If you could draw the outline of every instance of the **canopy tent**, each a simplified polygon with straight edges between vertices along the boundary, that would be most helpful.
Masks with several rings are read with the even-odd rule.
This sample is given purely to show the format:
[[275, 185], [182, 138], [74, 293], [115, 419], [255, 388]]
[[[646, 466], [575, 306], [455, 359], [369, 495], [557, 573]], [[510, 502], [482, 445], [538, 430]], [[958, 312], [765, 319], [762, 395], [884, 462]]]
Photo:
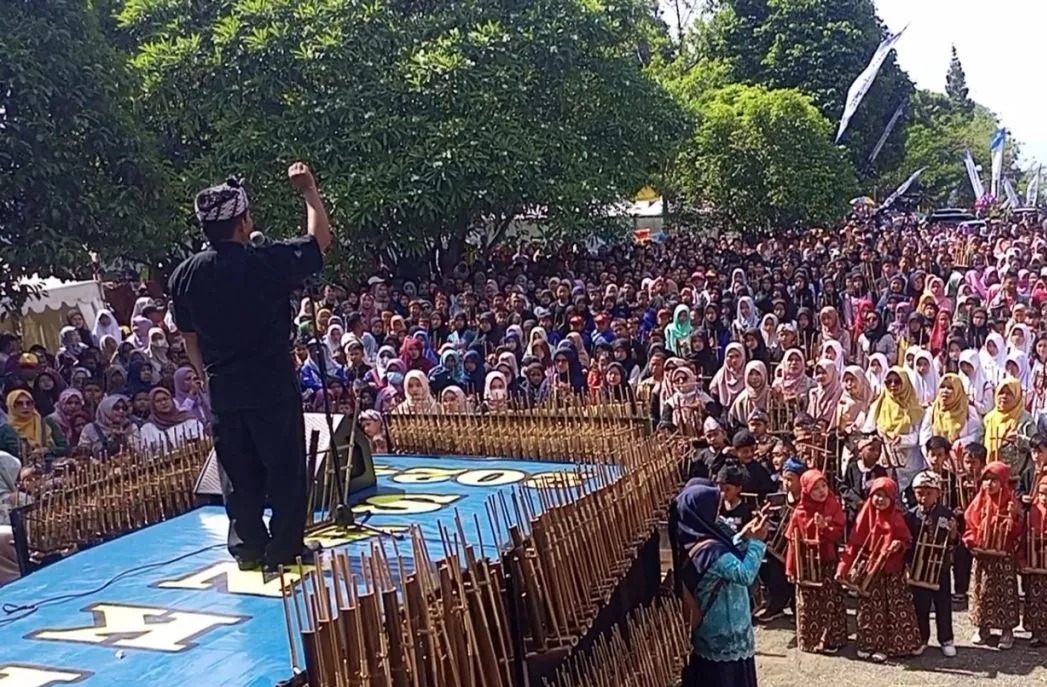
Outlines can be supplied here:
[[38, 343], [42, 344], [52, 351], [57, 349], [59, 332], [66, 323], [66, 316], [77, 309], [83, 316], [90, 327], [98, 311], [105, 308], [101, 284], [95, 281], [67, 282], [54, 277], [42, 278], [34, 276], [19, 282], [39, 289], [39, 296], [30, 298], [16, 317], [7, 312], [0, 326], [0, 330], [21, 332], [25, 348]]

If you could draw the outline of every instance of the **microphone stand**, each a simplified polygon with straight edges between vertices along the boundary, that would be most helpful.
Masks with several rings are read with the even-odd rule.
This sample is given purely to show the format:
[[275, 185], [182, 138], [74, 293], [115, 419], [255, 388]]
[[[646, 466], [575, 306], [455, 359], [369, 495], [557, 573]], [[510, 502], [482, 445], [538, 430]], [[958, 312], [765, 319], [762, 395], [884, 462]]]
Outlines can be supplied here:
[[[348, 463], [345, 467], [345, 490], [341, 478], [342, 468], [335, 440], [334, 420], [328, 393], [325, 345], [317, 328], [316, 301], [319, 293], [317, 280], [311, 279], [305, 282], [305, 290], [308, 297], [310, 315], [313, 325], [313, 336], [308, 346], [317, 364], [323, 401], [323, 409], [328, 433], [327, 459], [332, 461], [332, 473], [334, 505], [328, 504], [331, 521], [336, 527], [345, 530], [354, 529], [366, 531], [378, 535], [390, 536], [401, 540], [401, 536], [367, 524], [368, 515], [358, 522], [347, 500], [348, 489], [355, 462], [355, 430], [348, 451]], [[354, 404], [352, 421], [355, 427], [359, 417], [358, 404]], [[315, 476], [310, 474], [310, 479], [315, 486]]]

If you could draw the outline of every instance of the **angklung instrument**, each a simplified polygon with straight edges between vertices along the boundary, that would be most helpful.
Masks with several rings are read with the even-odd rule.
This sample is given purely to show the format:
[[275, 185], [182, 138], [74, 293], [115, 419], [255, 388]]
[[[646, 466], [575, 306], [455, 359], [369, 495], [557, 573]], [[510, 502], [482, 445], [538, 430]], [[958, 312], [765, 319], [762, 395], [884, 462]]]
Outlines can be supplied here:
[[879, 432], [887, 464], [885, 467], [897, 469], [906, 467], [907, 463], [907, 458], [904, 452], [897, 449], [892, 442], [893, 438], [883, 432]]
[[[822, 587], [824, 583], [823, 563], [821, 553], [822, 549], [821, 530], [818, 520], [812, 520], [804, 529], [809, 531], [800, 532], [800, 528], [796, 528], [793, 533], [791, 542], [794, 554], [796, 575], [796, 584], [805, 587]], [[813, 530], [813, 534], [808, 530]]]
[[869, 596], [873, 585], [883, 569], [889, 557], [891, 541], [889, 537], [876, 537], [870, 536], [863, 543], [848, 567], [838, 575], [840, 585], [865, 597]]
[[986, 500], [982, 508], [981, 519], [976, 535], [976, 546], [971, 549], [973, 553], [996, 557], [1010, 556], [1013, 552], [1010, 548], [1011, 537], [1014, 527], [1014, 506], [1013, 501], [1008, 501], [1005, 508], [994, 507], [990, 500]]
[[908, 585], [935, 591], [940, 591], [940, 577], [951, 546], [953, 529], [950, 518], [940, 517], [938, 518], [922, 518], [918, 532], [914, 542], [913, 554], [909, 562], [907, 574]]
[[1047, 533], [1041, 528], [1028, 527], [1022, 542], [1022, 564], [1020, 572], [1025, 575], [1047, 575]]
[[786, 560], [787, 549], [789, 544], [788, 531], [795, 508], [793, 505], [786, 503], [781, 509], [781, 518], [775, 531], [767, 543], [767, 552], [772, 556], [784, 564]]

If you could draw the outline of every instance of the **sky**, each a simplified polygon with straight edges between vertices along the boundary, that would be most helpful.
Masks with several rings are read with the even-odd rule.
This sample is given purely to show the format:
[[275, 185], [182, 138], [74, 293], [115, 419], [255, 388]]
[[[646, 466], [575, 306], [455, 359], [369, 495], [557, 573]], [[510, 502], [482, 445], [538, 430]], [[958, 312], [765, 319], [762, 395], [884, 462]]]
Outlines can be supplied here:
[[[897, 49], [897, 61], [919, 88], [944, 91], [951, 45], [955, 44], [966, 75], [971, 98], [997, 113], [1002, 123], [1022, 145], [1022, 167], [1031, 166], [1034, 161], [1047, 163], [1047, 117], [1043, 116], [1047, 101], [1040, 92], [1038, 73], [1044, 42], [1043, 28], [1047, 19], [1047, 2], [1039, 0], [874, 0], [879, 15], [893, 33], [910, 24]], [[989, 141], [982, 151], [972, 150], [976, 160], [987, 167]]]

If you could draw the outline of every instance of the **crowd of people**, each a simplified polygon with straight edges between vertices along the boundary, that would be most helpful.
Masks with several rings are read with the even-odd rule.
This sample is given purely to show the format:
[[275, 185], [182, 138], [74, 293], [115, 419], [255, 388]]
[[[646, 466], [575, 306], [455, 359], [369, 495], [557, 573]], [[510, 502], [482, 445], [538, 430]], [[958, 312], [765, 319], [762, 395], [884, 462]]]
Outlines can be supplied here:
[[[329, 284], [312, 296], [300, 290], [292, 302], [297, 330], [288, 337], [306, 410], [355, 413], [377, 452], [389, 450], [384, 421], [389, 413], [501, 413], [547, 405], [612, 402], [649, 417], [655, 430], [687, 439], [697, 450], [688, 485], [675, 501], [674, 544], [678, 579], [695, 617], [694, 658], [705, 684], [754, 684], [752, 622], [750, 586], [760, 585], [758, 622], [793, 613], [800, 650], [833, 653], [847, 644], [846, 588], [855, 567], [868, 568], [869, 551], [881, 553], [876, 576], [859, 597], [856, 641], [860, 655], [879, 661], [922, 652], [930, 640], [929, 617], [935, 610], [938, 642], [946, 657], [956, 654], [951, 625], [951, 596], [969, 598], [975, 645], [1000, 632], [999, 648], [1011, 648], [1018, 625], [1031, 633], [1033, 647], [1047, 641], [1047, 576], [1021, 573], [1047, 529], [1047, 244], [1038, 225], [996, 220], [961, 228], [919, 223], [909, 215], [886, 218], [853, 217], [831, 230], [795, 230], [764, 238], [685, 234], [658, 243], [613, 245], [594, 252], [573, 245], [550, 252], [530, 243], [458, 266], [447, 275], [400, 278], [382, 272], [362, 284]], [[76, 460], [99, 460], [128, 446], [161, 448], [206, 435], [210, 421], [207, 387], [190, 364], [164, 301], [142, 296], [126, 323], [101, 310], [93, 324], [71, 311], [57, 351], [22, 346], [17, 335], [0, 335], [4, 411], [0, 431], [0, 500], [15, 503], [21, 482]], [[952, 532], [938, 590], [911, 587], [905, 574], [925, 522], [940, 523]], [[787, 541], [779, 558], [763, 538]], [[832, 450], [804, 452], [820, 436]]]

